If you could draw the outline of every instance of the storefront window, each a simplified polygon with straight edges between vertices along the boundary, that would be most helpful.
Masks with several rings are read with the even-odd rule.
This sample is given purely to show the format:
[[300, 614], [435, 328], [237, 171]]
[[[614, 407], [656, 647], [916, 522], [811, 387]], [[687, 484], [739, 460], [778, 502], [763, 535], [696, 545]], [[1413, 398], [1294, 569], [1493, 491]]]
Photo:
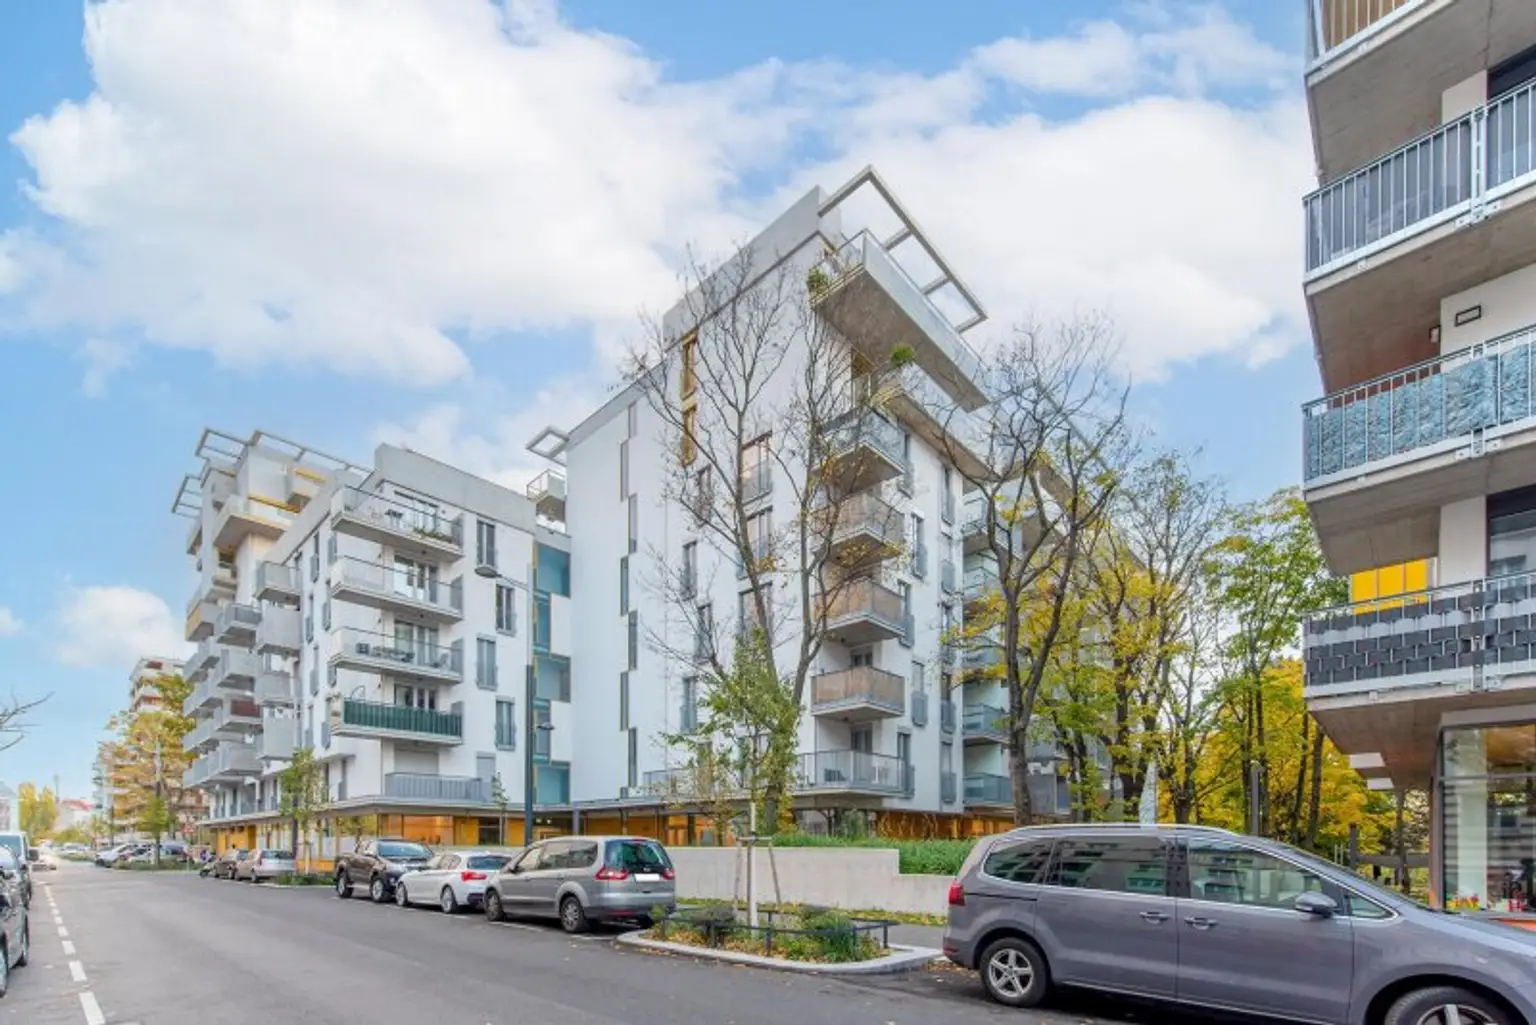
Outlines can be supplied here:
[[1536, 910], [1536, 723], [1446, 730], [1441, 742], [1442, 836], [1445, 905], [1450, 909], [1510, 911]]

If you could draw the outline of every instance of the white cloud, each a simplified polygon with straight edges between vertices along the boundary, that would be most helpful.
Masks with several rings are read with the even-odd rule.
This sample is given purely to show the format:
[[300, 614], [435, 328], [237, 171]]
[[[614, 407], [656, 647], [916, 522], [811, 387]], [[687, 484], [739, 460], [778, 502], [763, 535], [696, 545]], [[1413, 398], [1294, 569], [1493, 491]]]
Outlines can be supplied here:
[[89, 397], [99, 397], [105, 393], [107, 385], [111, 377], [130, 363], [132, 358], [132, 347], [119, 340], [104, 338], [92, 338], [83, 343], [75, 358], [85, 366], [81, 384], [82, 393]]
[[[434, 386], [469, 373], [462, 340], [542, 328], [585, 328], [603, 359], [639, 309], [665, 308], [674, 297], [676, 255], [690, 242], [709, 252], [750, 233], [811, 183], [834, 187], [864, 163], [877, 165], [1003, 325], [1042, 307], [1110, 307], [1123, 326], [1132, 367], [1151, 375], [1174, 361], [1227, 351], [1250, 361], [1300, 339], [1298, 202], [1311, 168], [1294, 63], [1214, 6], [1142, 3], [1120, 22], [1090, 21], [1063, 35], [993, 40], [933, 76], [836, 64], [766, 62], [715, 78], [679, 83], [631, 42], [561, 23], [552, 2], [461, 0], [272, 0], [255, 6], [122, 0], [88, 6], [85, 41], [96, 91], [25, 122], [11, 138], [33, 170], [28, 196], [52, 221], [36, 234], [0, 233], [0, 322], [75, 327], [94, 337], [211, 352], [226, 365], [301, 364]], [[1039, 98], [1064, 94], [1098, 104], [1054, 121], [1035, 109]], [[439, 406], [409, 428], [440, 440], [465, 434]], [[1243, 93], [1244, 107], [1217, 102], [1213, 90]], [[762, 182], [791, 183], [765, 198]]]
[[13, 613], [11, 609], [6, 606], [0, 605], [0, 637], [11, 636], [20, 633], [24, 626], [23, 621]]
[[67, 591], [56, 614], [57, 639], [54, 651], [55, 657], [64, 664], [79, 667], [129, 670], [139, 658], [149, 655], [185, 657], [192, 647], [184, 641], [182, 626], [164, 600], [145, 590], [119, 585], [71, 588]]

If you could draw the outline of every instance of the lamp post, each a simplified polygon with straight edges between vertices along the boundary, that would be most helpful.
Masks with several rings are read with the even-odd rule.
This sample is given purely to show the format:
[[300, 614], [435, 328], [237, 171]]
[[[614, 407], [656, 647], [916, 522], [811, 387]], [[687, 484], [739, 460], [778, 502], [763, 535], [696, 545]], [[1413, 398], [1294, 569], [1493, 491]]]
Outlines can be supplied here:
[[[534, 840], [535, 772], [535, 743], [536, 729], [534, 719], [535, 684], [534, 639], [537, 628], [537, 605], [533, 588], [533, 566], [531, 562], [527, 566], [525, 581], [515, 581], [499, 573], [494, 566], [482, 563], [473, 570], [477, 576], [503, 583], [510, 587], [523, 590], [527, 597], [529, 611], [527, 628], [525, 681], [524, 778], [523, 816], [524, 820], [524, 847], [531, 846]], [[542, 724], [536, 728], [547, 731], [553, 728], [548, 724]]]

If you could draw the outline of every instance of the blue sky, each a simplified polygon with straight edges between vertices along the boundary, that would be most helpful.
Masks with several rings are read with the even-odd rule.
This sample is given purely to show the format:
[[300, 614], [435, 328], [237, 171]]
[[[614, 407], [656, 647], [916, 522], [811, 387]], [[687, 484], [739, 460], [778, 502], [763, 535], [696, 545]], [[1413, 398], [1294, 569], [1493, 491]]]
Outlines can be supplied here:
[[505, 12], [481, 0], [275, 0], [256, 9], [213, 4], [194, 14], [168, 0], [32, 4], [0, 3], [0, 349], [10, 386], [0, 412], [0, 460], [9, 500], [0, 506], [6, 570], [0, 584], [0, 678], [21, 697], [53, 693], [25, 744], [0, 755], [0, 780], [60, 777], [67, 794], [84, 796], [102, 722], [126, 700], [126, 675], [139, 648], [175, 644], [191, 577], [170, 503], [202, 426], [268, 430], [365, 462], [378, 440], [402, 441], [512, 483], [533, 467], [521, 444], [544, 422], [569, 422], [598, 400], [639, 311], [668, 305], [678, 246], [720, 250], [814, 183], [834, 188], [854, 168], [874, 162], [994, 314], [987, 330], [1089, 307], [1108, 309], [1121, 325], [1137, 415], [1165, 445], [1194, 450], [1244, 498], [1297, 480], [1299, 405], [1318, 389], [1300, 302], [1300, 203], [1310, 165], [1300, 87], [1301, 4], [973, 0], [941, 10], [923, 2], [726, 4], [601, 0], [513, 3]]

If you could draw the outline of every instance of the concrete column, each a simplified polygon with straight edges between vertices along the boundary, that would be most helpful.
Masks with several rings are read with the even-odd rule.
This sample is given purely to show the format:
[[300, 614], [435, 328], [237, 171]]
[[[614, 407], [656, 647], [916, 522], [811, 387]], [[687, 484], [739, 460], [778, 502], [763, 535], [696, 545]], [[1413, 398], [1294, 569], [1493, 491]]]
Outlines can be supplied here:
[[1444, 505], [1441, 512], [1437, 583], [1442, 586], [1482, 579], [1487, 575], [1487, 520], [1485, 495], [1475, 497]]

